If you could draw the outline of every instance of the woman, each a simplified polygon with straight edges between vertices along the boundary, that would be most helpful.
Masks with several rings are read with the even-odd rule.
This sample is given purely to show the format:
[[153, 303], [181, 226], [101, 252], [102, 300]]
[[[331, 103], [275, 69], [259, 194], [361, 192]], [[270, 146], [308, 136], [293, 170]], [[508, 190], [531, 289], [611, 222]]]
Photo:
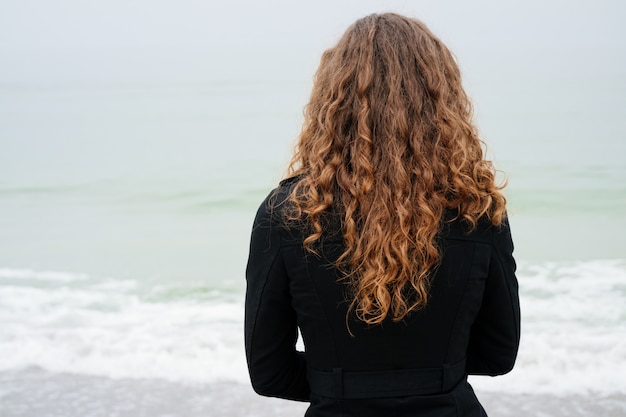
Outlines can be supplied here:
[[[353, 23], [335, 47], [323, 53], [289, 176], [263, 201], [254, 222], [247, 272], [245, 331], [247, 359], [253, 387], [259, 394], [310, 402], [306, 416], [486, 416], [467, 381], [467, 374], [498, 375], [512, 370], [519, 344], [520, 314], [513, 248], [502, 195], [491, 164], [483, 158], [482, 144], [471, 121], [472, 106], [462, 87], [459, 70], [451, 53], [421, 22], [394, 14], [370, 15]], [[299, 328], [307, 352], [294, 349]]]

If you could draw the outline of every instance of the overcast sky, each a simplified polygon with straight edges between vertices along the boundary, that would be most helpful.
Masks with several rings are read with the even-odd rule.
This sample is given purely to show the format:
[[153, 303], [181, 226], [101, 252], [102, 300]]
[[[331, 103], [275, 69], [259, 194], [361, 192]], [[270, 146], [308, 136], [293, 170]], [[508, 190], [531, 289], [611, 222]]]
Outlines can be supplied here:
[[421, 18], [456, 41], [534, 44], [625, 44], [624, 17], [625, 3], [621, 0], [538, 0], [516, 1], [478, 0], [384, 1], [362, 0], [327, 0], [305, 1], [281, 0], [223, 0], [99, 0], [3, 0], [0, 4], [0, 45], [4, 48], [42, 47], [49, 48], [85, 46], [89, 47], [162, 46], [202, 46], [214, 44], [264, 44], [268, 42], [284, 44], [313, 44], [335, 38], [354, 19], [371, 12], [395, 10]]
[[[210, 60], [211, 54], [245, 55], [252, 51], [261, 57], [266, 53], [270, 60], [274, 51], [291, 49], [316, 57], [336, 40], [352, 21], [371, 12], [396, 11], [424, 20], [463, 60], [503, 54], [504, 59], [524, 61], [519, 55], [551, 56], [565, 50], [571, 56], [580, 51], [601, 51], [603, 65], [624, 68], [626, 44], [626, 3], [622, 0], [533, 0], [510, 2], [491, 0], [434, 0], [428, 1], [318, 0], [314, 1], [266, 0], [215, 1], [211, 0], [115, 0], [100, 1], [69, 0], [0, 0], [0, 76], [5, 83], [44, 80], [81, 75], [81, 71], [95, 76], [94, 68], [106, 61], [111, 73], [123, 76], [122, 62], [130, 55], [134, 57], [126, 68], [139, 72], [171, 63], [170, 73], [174, 73], [185, 66], [197, 66]], [[193, 60], [198, 54], [206, 54], [199, 62]], [[175, 65], [176, 60], [181, 62], [179, 69]]]

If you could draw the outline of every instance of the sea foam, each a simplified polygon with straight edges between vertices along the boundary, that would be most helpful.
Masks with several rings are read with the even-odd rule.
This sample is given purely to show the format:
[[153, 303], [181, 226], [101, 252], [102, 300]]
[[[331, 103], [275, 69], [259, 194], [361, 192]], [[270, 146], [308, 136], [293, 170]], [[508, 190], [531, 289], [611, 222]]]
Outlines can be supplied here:
[[[174, 381], [205, 382], [224, 381], [247, 382], [243, 337], [243, 287], [235, 291], [211, 291], [162, 285], [146, 289], [133, 280], [98, 279], [81, 274], [48, 273], [40, 271], [0, 269], [0, 371], [36, 366], [51, 371], [123, 378], [156, 378]], [[481, 390], [538, 393], [578, 393], [588, 391], [611, 393], [626, 393], [626, 277], [626, 262], [621, 259], [573, 262], [520, 263], [519, 273], [522, 313], [522, 337], [516, 368], [509, 374], [498, 378], [470, 377], [471, 383]], [[48, 282], [39, 284], [37, 280], [54, 280], [55, 286]]]

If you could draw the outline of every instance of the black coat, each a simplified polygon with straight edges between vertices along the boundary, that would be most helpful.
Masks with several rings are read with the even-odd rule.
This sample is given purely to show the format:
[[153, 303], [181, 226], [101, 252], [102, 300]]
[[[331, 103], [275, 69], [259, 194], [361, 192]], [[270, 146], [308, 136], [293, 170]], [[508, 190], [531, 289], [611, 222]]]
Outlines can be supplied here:
[[[301, 246], [306, 233], [297, 227], [285, 228], [281, 203], [285, 200], [294, 182], [287, 180], [261, 204], [254, 223], [246, 274], [247, 280], [245, 323], [245, 340], [248, 365], [253, 388], [262, 395], [312, 402], [305, 416], [486, 416], [467, 381], [467, 374], [496, 375], [507, 373], [512, 369], [518, 349], [520, 332], [520, 313], [513, 247], [508, 223], [495, 227], [484, 221], [470, 234], [462, 221], [446, 222], [441, 239], [442, 260], [433, 277], [426, 308], [411, 314], [401, 322], [386, 321], [379, 325], [369, 326], [355, 319], [347, 319], [346, 285], [338, 281], [340, 274], [332, 265], [343, 249], [339, 226], [331, 221], [322, 240], [320, 257], [307, 252]], [[306, 353], [295, 351], [299, 328], [302, 335]]]

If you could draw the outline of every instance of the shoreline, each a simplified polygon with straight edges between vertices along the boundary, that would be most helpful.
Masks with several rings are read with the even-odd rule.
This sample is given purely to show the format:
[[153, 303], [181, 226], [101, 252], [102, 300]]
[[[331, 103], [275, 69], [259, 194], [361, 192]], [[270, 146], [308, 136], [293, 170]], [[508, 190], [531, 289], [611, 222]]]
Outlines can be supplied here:
[[[235, 382], [209, 382], [205, 383], [175, 382], [156, 379], [135, 379], [129, 378], [113, 379], [105, 377], [51, 372], [36, 368], [0, 372], [0, 407], [3, 417], [180, 417], [292, 417], [303, 416], [308, 404], [257, 396], [248, 385]], [[589, 392], [573, 394], [519, 394], [476, 390], [476, 394], [489, 415], [493, 417], [586, 417], [590, 416], [619, 417], [626, 414], [626, 393], [609, 393]]]

